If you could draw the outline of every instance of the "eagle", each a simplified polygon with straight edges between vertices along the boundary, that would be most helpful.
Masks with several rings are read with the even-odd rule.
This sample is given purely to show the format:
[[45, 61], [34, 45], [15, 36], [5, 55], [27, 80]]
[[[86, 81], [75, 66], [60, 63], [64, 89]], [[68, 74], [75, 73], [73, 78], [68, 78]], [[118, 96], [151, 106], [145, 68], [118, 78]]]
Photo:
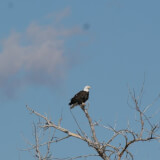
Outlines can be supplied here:
[[88, 86], [85, 86], [83, 90], [79, 91], [72, 99], [71, 97], [71, 100], [69, 104], [70, 105], [70, 109], [71, 109], [78, 105], [84, 105], [84, 103], [88, 100], [89, 96], [89, 90], [91, 87], [87, 85]]

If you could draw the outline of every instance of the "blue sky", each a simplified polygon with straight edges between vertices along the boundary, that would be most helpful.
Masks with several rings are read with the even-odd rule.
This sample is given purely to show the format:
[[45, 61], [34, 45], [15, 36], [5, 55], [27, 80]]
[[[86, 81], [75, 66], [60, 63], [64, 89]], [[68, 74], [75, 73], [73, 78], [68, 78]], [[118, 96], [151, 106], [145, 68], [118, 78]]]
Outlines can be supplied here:
[[[145, 86], [143, 100], [143, 106], [150, 104], [157, 96], [160, 92], [160, 65], [159, 61], [160, 57], [160, 13], [159, 9], [160, 3], [158, 0], [137, 0], [133, 1], [123, 0], [87, 0], [83, 1], [67, 0], [49, 0], [45, 1], [39, 0], [16, 0], [12, 1], [4, 0], [0, 0], [0, 18], [1, 22], [0, 29], [0, 102], [1, 109], [0, 116], [1, 135], [0, 137], [1, 159], [35, 159], [27, 152], [21, 152], [20, 149], [27, 147], [23, 137], [33, 142], [32, 129], [32, 123], [38, 121], [34, 116], [29, 114], [24, 105], [28, 105], [42, 114], [46, 113], [52, 119], [57, 122], [62, 112], [63, 115], [63, 127], [75, 130], [76, 126], [70, 114], [68, 105], [69, 99], [86, 85], [90, 85], [91, 87], [89, 103], [90, 107], [89, 111], [94, 120], [102, 120], [103, 124], [117, 125], [122, 128], [127, 126], [127, 120], [134, 121], [135, 117], [135, 112], [127, 105], [128, 93], [128, 85], [139, 93], [145, 75]], [[53, 146], [53, 154], [58, 157], [76, 156], [95, 152], [82, 142], [73, 139]], [[160, 143], [151, 142], [149, 143], [140, 143], [130, 148], [134, 153], [135, 159], [146, 159], [144, 160], [158, 159], [159, 155]], [[82, 126], [87, 130], [88, 126], [79, 108], [75, 108], [73, 111]], [[101, 140], [109, 137], [103, 129], [97, 129], [98, 135]], [[160, 106], [160, 101], [157, 101], [150, 112], [150, 114], [155, 113]], [[136, 128], [135, 123], [133, 123], [133, 128]], [[157, 122], [160, 119], [157, 114]]]

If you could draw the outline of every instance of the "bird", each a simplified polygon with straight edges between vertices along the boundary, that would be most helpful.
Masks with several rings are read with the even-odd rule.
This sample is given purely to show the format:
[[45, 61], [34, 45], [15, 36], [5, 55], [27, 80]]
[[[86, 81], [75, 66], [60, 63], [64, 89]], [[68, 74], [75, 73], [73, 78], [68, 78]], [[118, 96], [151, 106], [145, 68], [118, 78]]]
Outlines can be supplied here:
[[70, 109], [71, 109], [78, 105], [85, 105], [85, 103], [89, 98], [89, 90], [91, 87], [87, 85], [88, 86], [85, 86], [83, 90], [79, 91], [76, 95], [75, 94], [73, 98], [71, 98], [69, 105], [70, 105]]

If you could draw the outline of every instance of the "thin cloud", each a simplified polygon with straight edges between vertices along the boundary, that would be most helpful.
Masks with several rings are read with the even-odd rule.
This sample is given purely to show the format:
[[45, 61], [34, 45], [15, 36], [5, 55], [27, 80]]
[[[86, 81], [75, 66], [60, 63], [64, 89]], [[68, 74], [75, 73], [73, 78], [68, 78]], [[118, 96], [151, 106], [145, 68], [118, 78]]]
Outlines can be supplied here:
[[67, 7], [61, 11], [59, 11], [55, 13], [55, 12], [48, 14], [46, 18], [53, 19], [54, 19], [55, 22], [56, 20], [56, 23], [59, 22], [63, 21], [62, 20], [70, 15], [71, 11], [70, 7]]
[[29, 85], [36, 85], [53, 86], [53, 87], [57, 85], [59, 81], [63, 81], [65, 79], [66, 73], [68, 69], [68, 60], [65, 54], [64, 49], [65, 51], [64, 45], [65, 41], [69, 36], [78, 32], [77, 30], [72, 28], [71, 30], [61, 29], [54, 28], [53, 26], [43, 26], [36, 24], [32, 24], [22, 33], [12, 32], [9, 37], [3, 40], [1, 45], [3, 50], [0, 53], [0, 87], [2, 92], [8, 95], [12, 95], [15, 91], [21, 87]]

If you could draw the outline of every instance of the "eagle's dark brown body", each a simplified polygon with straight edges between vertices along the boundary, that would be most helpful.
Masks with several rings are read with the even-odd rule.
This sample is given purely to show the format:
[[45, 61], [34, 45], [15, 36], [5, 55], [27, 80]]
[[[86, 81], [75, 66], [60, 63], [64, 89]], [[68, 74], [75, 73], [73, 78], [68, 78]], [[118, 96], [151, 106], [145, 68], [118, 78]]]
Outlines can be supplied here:
[[79, 92], [71, 99], [71, 100], [69, 104], [71, 107], [72, 108], [77, 105], [80, 105], [84, 103], [88, 100], [89, 96], [89, 92], [83, 90]]

